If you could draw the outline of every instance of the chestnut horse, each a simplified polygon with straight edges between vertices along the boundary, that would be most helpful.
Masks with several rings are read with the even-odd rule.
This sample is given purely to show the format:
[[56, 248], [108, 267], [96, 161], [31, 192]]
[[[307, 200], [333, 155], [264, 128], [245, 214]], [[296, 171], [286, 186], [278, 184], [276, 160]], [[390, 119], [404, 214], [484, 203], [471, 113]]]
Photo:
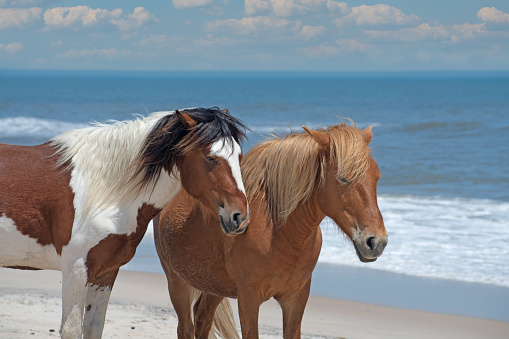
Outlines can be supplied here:
[[[376, 163], [370, 154], [369, 144], [372, 138], [371, 126], [363, 131], [343, 124], [316, 131], [305, 128], [306, 133], [294, 133], [283, 138], [276, 137], [261, 143], [246, 154], [241, 163], [242, 172], [251, 210], [251, 222], [246, 232], [236, 237], [228, 237], [213, 231], [213, 226], [219, 222], [215, 216], [193, 197], [182, 190], [161, 212], [160, 219], [154, 219], [155, 241], [157, 251], [167, 277], [170, 297], [178, 316], [178, 338], [207, 338], [213, 324], [224, 338], [238, 338], [227, 297], [238, 298], [238, 308], [243, 338], [258, 338], [258, 314], [260, 304], [273, 296], [282, 307], [284, 338], [300, 338], [302, 316], [309, 296], [312, 272], [317, 262], [322, 244], [320, 225], [325, 216], [329, 216], [352, 241], [359, 259], [364, 262], [374, 261], [381, 255], [389, 239], [377, 203], [376, 188], [380, 173]], [[218, 306], [230, 319], [225, 323], [214, 314]], [[192, 309], [194, 288], [202, 292]]]
[[[110, 292], [120, 267], [130, 261], [147, 228], [149, 222], [181, 188], [222, 218], [224, 232], [239, 232], [245, 229], [249, 220], [247, 200], [240, 173], [240, 140], [245, 137], [245, 126], [225, 110], [194, 108], [171, 112], [158, 112], [133, 121], [104, 124], [67, 132], [42, 145], [26, 146], [0, 144], [0, 266], [21, 269], [53, 269], [62, 271], [62, 313], [61, 334], [62, 338], [101, 338]], [[213, 225], [215, 232], [220, 228]]]

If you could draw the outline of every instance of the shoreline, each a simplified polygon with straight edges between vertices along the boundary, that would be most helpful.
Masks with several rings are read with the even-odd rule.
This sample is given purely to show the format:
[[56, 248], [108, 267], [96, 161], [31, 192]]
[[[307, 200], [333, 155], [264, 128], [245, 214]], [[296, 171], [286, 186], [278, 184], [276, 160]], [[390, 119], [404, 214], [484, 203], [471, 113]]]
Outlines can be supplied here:
[[[345, 338], [349, 339], [362, 338], [388, 339], [431, 338], [505, 338], [509, 330], [509, 322], [498, 321], [381, 306], [373, 304], [328, 298], [312, 295], [309, 300], [304, 316], [302, 327], [302, 338]], [[32, 335], [45, 338], [58, 337], [61, 313], [61, 273], [57, 271], [24, 271], [1, 268], [0, 276], [0, 338], [25, 338]], [[166, 280], [163, 274], [135, 272], [121, 270], [119, 274], [111, 295], [104, 332], [104, 338], [147, 338], [176, 337], [176, 316], [170, 302], [167, 290]], [[280, 308], [273, 299], [261, 305], [260, 311], [260, 338], [281, 338], [282, 319]], [[236, 315], [236, 302], [232, 299], [232, 306]], [[237, 325], [240, 329], [237, 315]]]
[[314, 270], [311, 288], [311, 294], [323, 297], [360, 302], [370, 303], [382, 306], [416, 310], [509, 322], [509, 288], [492, 284], [461, 281], [438, 278], [420, 277], [369, 268], [361, 268], [352, 266], [318, 263]]
[[[371, 268], [319, 262], [314, 269], [311, 287], [311, 295], [329, 298], [374, 304], [383, 306], [465, 316], [509, 322], [509, 288], [493, 284], [429, 277], [420, 277]], [[122, 271], [148, 272], [164, 274], [162, 269], [151, 237], [144, 237], [133, 259], [123, 267]]]

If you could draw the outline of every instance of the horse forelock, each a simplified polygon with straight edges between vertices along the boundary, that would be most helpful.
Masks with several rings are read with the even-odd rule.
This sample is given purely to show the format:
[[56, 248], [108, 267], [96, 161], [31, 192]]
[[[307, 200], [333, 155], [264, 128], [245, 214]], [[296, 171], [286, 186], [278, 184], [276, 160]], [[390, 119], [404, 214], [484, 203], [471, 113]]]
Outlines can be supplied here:
[[294, 211], [299, 203], [309, 198], [316, 186], [324, 184], [326, 167], [331, 163], [337, 165], [337, 175], [346, 177], [352, 183], [361, 178], [367, 171], [369, 163], [369, 148], [363, 138], [362, 131], [344, 123], [321, 130], [330, 136], [330, 153], [321, 152], [318, 144], [308, 133], [297, 133], [293, 132], [284, 136], [275, 135], [257, 145], [246, 154], [241, 165], [245, 186], [249, 202], [260, 195], [266, 202], [268, 212], [274, 224], [279, 225], [283, 224], [288, 216]]
[[371, 151], [364, 138], [362, 130], [356, 128], [354, 123], [351, 127], [344, 122], [339, 125], [335, 125], [328, 128], [324, 131], [330, 136], [330, 157], [337, 165], [337, 177], [341, 177], [347, 179], [352, 185], [363, 179], [367, 172], [369, 167], [369, 159]]
[[142, 189], [151, 183], [155, 183], [162, 169], [166, 168], [171, 174], [180, 169], [184, 158], [191, 150], [203, 150], [209, 148], [218, 141], [222, 140], [224, 144], [236, 142], [240, 144], [242, 140], [246, 138], [247, 127], [238, 119], [230, 115], [227, 110], [220, 110], [216, 108], [192, 108], [180, 110], [195, 120], [196, 125], [190, 129], [183, 124], [175, 114], [168, 115], [160, 119], [147, 136], [138, 155], [135, 176], [142, 173], [143, 177], [139, 184]]

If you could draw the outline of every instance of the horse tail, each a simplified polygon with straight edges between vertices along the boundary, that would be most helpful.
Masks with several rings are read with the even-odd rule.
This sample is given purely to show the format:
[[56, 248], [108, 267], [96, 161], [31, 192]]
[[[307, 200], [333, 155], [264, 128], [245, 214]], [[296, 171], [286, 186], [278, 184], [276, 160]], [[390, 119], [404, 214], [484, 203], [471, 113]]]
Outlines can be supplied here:
[[[216, 339], [216, 333], [223, 338], [228, 339], [240, 339], [235, 323], [233, 310], [231, 306], [230, 302], [228, 298], [224, 298], [218, 306], [214, 315], [213, 323], [209, 335], [209, 339]], [[192, 288], [192, 305], [196, 302], [203, 292], [196, 289]]]
[[[216, 332], [224, 338], [241, 339], [237, 331], [235, 322], [234, 315], [230, 302], [228, 298], [224, 298], [218, 306], [214, 315], [213, 328], [211, 329], [211, 333]], [[209, 336], [210, 339], [214, 338]]]

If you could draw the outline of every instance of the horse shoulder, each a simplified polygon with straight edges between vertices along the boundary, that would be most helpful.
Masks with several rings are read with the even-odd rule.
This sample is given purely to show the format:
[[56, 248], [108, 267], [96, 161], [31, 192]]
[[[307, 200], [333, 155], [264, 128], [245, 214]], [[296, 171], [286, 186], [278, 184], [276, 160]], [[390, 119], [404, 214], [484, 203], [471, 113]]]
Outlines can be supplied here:
[[160, 210], [149, 204], [144, 204], [137, 210], [136, 223], [136, 228], [134, 232], [127, 234], [104, 233], [104, 237], [94, 246], [88, 251], [85, 263], [87, 267], [87, 278], [89, 282], [99, 286], [104, 286], [100, 278], [108, 275], [107, 273], [118, 269], [123, 265], [129, 262], [135, 255], [136, 249], [146, 232], [149, 222], [158, 214]]

